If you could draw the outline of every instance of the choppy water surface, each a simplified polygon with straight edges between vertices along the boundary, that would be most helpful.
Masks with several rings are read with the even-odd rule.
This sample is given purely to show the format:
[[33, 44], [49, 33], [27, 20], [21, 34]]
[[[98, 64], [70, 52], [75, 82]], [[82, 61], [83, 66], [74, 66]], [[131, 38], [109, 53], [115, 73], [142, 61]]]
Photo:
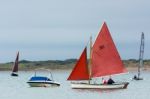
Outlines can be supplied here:
[[127, 89], [115, 90], [97, 90], [91, 89], [93, 90], [87, 90], [71, 89], [70, 87], [70, 83], [67, 81], [66, 80], [70, 72], [71, 71], [60, 70], [62, 71], [52, 71], [53, 75], [55, 80], [61, 83], [61, 86], [59, 87], [50, 87], [44, 88], [40, 87], [36, 88], [29, 87], [29, 86], [26, 82], [28, 81], [30, 77], [34, 75], [34, 71], [30, 71], [24, 72], [26, 71], [19, 72], [19, 77], [11, 77], [9, 71], [0, 71], [0, 90], [1, 96], [0, 94], [0, 99], [146, 99], [150, 97], [150, 72], [146, 71], [143, 71], [142, 74], [143, 78], [144, 76], [144, 80], [140, 81], [132, 81], [130, 80], [133, 76], [135, 73], [136, 72], [132, 72], [128, 74], [124, 75], [119, 75], [115, 77], [112, 77], [116, 80], [121, 79], [124, 81], [129, 81], [130, 83]]

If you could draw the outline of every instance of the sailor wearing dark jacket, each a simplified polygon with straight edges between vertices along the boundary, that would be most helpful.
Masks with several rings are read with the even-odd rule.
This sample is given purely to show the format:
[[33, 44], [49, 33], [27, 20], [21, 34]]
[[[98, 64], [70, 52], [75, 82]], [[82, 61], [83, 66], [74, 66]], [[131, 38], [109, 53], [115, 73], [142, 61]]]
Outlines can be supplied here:
[[111, 84], [115, 83], [114, 80], [113, 81], [111, 77], [110, 77], [107, 82], [107, 84]]

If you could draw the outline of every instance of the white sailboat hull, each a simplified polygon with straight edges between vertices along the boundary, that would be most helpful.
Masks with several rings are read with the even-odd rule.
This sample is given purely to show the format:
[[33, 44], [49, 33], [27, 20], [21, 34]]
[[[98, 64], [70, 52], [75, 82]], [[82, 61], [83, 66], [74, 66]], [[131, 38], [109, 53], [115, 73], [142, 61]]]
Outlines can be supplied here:
[[134, 80], [143, 80], [143, 78], [131, 78]]
[[81, 83], [71, 83], [71, 87], [74, 89], [123, 89], [127, 88], [127, 87], [129, 83], [127, 82], [122, 82], [124, 83], [120, 83], [108, 84], [95, 84]]
[[28, 83], [30, 87], [45, 87], [56, 86], [60, 86], [60, 83], [53, 81], [30, 81], [26, 82]]

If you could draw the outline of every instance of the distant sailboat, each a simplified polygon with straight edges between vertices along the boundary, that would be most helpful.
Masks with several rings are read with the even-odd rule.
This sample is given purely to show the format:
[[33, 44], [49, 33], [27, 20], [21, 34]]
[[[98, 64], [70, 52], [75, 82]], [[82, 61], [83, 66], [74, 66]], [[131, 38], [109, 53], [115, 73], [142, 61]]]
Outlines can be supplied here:
[[14, 63], [12, 71], [11, 76], [18, 76], [18, 67], [19, 57], [19, 53], [18, 51], [15, 62]]
[[[89, 64], [88, 66], [87, 57], [87, 48], [86, 46], [82, 53], [73, 70], [68, 78], [68, 80], [75, 81], [77, 82], [72, 82], [71, 85], [72, 88], [87, 89], [91, 89], [95, 88], [102, 89], [118, 89], [127, 88], [127, 87], [129, 83], [127, 82], [116, 82], [113, 84], [99, 84], [91, 83], [91, 79], [93, 78], [107, 76], [115, 74], [118, 74], [127, 72], [127, 70], [125, 69], [118, 52], [116, 48], [114, 43], [107, 26], [105, 22], [104, 23], [101, 30], [98, 35], [96, 40], [93, 46], [92, 45], [92, 37], [90, 40], [90, 55]], [[82, 81], [87, 79], [88, 83], [84, 82], [79, 82]]]
[[141, 38], [140, 50], [139, 59], [138, 72], [138, 76], [135, 75], [133, 78], [135, 80], [142, 80], [144, 79], [140, 77], [141, 73], [141, 67], [143, 67], [143, 63], [144, 49], [144, 34], [142, 31]]

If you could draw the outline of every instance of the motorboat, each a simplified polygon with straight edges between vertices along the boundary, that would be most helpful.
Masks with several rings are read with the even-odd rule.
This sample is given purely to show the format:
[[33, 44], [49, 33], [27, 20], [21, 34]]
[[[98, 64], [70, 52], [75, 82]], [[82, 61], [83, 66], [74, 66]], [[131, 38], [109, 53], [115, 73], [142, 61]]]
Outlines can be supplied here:
[[53, 77], [51, 72], [50, 71], [51, 78], [46, 76], [37, 76], [36, 72], [38, 71], [36, 71], [34, 76], [31, 77], [27, 83], [28, 83], [30, 87], [45, 87], [56, 86], [60, 86], [60, 83], [57, 82], [53, 80]]

